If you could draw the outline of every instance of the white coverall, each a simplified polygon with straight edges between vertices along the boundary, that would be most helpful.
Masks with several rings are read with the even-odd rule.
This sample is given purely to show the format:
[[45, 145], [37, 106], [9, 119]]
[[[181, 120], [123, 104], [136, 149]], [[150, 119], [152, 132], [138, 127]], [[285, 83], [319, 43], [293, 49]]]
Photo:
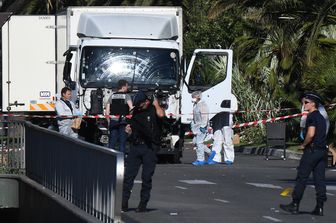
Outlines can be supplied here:
[[[71, 101], [69, 101], [72, 107], [73, 111], [66, 105], [64, 101], [60, 100], [59, 99], [56, 103], [56, 111], [58, 116], [67, 116], [78, 115], [80, 114], [79, 110], [75, 107], [75, 104]], [[62, 134], [67, 135], [71, 137], [78, 138], [78, 134], [74, 132], [72, 128], [71, 127], [73, 123], [73, 119], [69, 118], [65, 119], [60, 118], [58, 121], [59, 131]]]
[[207, 104], [203, 101], [201, 100], [193, 105], [193, 120], [191, 124], [191, 129], [194, 135], [194, 140], [193, 140], [195, 143], [197, 148], [196, 149], [197, 160], [199, 161], [203, 161], [205, 160], [204, 153], [205, 152], [209, 154], [211, 153], [211, 150], [203, 143], [206, 137], [206, 133], [202, 133], [200, 129], [201, 127], [207, 129], [208, 124], [209, 120], [209, 112]]
[[229, 118], [229, 126], [225, 126], [220, 130], [215, 131], [213, 136], [214, 140], [212, 150], [217, 152], [213, 160], [217, 162], [222, 162], [222, 160], [221, 151], [223, 147], [224, 158], [224, 162], [228, 161], [233, 163], [234, 161], [235, 154], [234, 153], [234, 148], [232, 138], [233, 140], [233, 132], [232, 128], [233, 124], [233, 115], [238, 109], [238, 104], [237, 99], [235, 95], [231, 94], [231, 104]]

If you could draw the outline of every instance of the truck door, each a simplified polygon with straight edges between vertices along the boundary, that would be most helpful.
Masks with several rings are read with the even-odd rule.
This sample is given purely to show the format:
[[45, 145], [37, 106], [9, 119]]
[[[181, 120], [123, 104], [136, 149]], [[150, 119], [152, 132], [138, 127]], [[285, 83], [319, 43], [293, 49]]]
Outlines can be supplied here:
[[2, 57], [3, 99], [2, 111], [18, 111], [22, 112], [29, 111], [54, 111], [53, 99], [55, 95], [55, 42], [55, 16], [12, 16], [2, 27]]
[[207, 104], [209, 108], [209, 120], [217, 113], [230, 110], [231, 85], [232, 73], [232, 57], [233, 55], [232, 50], [212, 49], [196, 49], [194, 52], [186, 73], [182, 90], [181, 111], [181, 119], [182, 123], [190, 123], [192, 120], [193, 103], [191, 101], [191, 93], [195, 91], [202, 91], [202, 98]]

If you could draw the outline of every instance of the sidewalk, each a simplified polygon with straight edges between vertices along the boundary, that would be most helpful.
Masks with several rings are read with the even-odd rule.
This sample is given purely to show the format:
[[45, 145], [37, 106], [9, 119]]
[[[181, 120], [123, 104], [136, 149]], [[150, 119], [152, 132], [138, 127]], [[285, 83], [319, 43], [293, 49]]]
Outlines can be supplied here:
[[[266, 156], [266, 148], [265, 146], [261, 147], [253, 146], [235, 146], [235, 151], [236, 153], [240, 153], [248, 155], [261, 155]], [[275, 157], [283, 159], [283, 152], [284, 150], [280, 148], [269, 148], [268, 150], [268, 154], [270, 158]], [[302, 155], [302, 153], [294, 152], [296, 151], [288, 150], [286, 148], [286, 159], [300, 160]]]

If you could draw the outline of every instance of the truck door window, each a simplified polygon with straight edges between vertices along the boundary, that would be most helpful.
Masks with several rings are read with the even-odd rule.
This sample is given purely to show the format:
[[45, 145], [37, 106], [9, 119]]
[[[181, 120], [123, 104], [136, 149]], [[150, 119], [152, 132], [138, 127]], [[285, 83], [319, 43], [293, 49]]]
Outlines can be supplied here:
[[212, 87], [225, 80], [227, 73], [227, 66], [228, 54], [223, 54], [217, 55], [219, 54], [203, 53], [199, 53], [196, 57], [190, 76], [189, 83], [189, 87], [191, 91], [199, 90], [204, 91]]

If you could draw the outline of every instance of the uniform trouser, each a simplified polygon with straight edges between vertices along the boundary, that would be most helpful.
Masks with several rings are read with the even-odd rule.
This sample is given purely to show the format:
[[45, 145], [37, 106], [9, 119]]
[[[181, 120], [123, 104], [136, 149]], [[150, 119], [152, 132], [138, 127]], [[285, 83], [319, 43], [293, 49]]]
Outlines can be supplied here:
[[205, 137], [206, 139], [206, 134], [204, 133], [199, 133], [195, 136], [196, 150], [197, 160], [202, 161], [206, 160], [205, 159], [204, 152], [209, 153], [207, 154], [211, 153], [211, 151], [204, 143]]
[[123, 193], [122, 198], [123, 202], [127, 202], [129, 200], [134, 183], [134, 181], [137, 175], [142, 163], [142, 174], [141, 179], [142, 177], [141, 199], [141, 203], [146, 205], [150, 198], [150, 193], [152, 186], [152, 177], [154, 173], [157, 160], [156, 153], [146, 145], [134, 145], [131, 149], [127, 157], [126, 162], [126, 167], [124, 176], [123, 189]]
[[[107, 146], [112, 149], [115, 149], [115, 146], [119, 140], [119, 151], [124, 152], [125, 152], [127, 138], [127, 134], [125, 131], [125, 125], [118, 125], [110, 127], [109, 145]], [[112, 120], [111, 121], [112, 123]]]
[[303, 196], [304, 191], [306, 187], [306, 184], [309, 178], [310, 173], [313, 172], [313, 175], [316, 193], [316, 199], [318, 204], [323, 204], [327, 199], [326, 195], [325, 172], [325, 158], [326, 152], [325, 150], [317, 149], [314, 150], [306, 148], [300, 161], [295, 187], [292, 196], [295, 202], [299, 203]]

